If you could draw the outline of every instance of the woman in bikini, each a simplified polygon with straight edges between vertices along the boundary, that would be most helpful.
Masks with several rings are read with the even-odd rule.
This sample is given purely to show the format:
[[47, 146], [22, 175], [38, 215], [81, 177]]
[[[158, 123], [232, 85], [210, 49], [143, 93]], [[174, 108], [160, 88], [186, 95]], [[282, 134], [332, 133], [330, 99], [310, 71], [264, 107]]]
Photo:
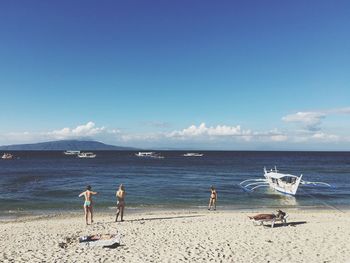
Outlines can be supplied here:
[[126, 192], [124, 187], [122, 183], [119, 187], [118, 191], [116, 192], [117, 204], [117, 210], [115, 222], [117, 222], [120, 213], [121, 218], [121, 222], [124, 222], [123, 217], [125, 205], [125, 200]]
[[213, 185], [212, 187], [211, 185], [211, 193], [209, 203], [208, 210], [211, 210], [211, 207], [214, 206], [214, 210], [216, 210], [217, 194], [216, 190]]
[[91, 218], [91, 223], [93, 223], [93, 214], [92, 199], [92, 195], [96, 195], [98, 193], [91, 190], [91, 186], [89, 184], [86, 188], [86, 191], [85, 191], [80, 194], [79, 193], [79, 197], [83, 196], [85, 197], [85, 201], [83, 206], [85, 214], [86, 225], [88, 225], [88, 216], [90, 212]]

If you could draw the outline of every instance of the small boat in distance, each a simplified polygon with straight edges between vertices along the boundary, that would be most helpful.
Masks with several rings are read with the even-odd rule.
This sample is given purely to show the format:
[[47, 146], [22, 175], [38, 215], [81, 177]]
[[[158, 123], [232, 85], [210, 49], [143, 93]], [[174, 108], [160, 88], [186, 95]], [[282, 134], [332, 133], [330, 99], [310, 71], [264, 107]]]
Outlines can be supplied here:
[[82, 152], [78, 154], [77, 157], [80, 158], [95, 158], [96, 156], [97, 155], [92, 152]]
[[135, 156], [139, 157], [150, 158], [162, 159], [165, 157], [159, 154], [160, 153], [152, 152], [137, 152], [139, 153], [135, 153]]
[[134, 154], [136, 155], [134, 156], [141, 157], [150, 157], [156, 153], [152, 152], [139, 152]]
[[316, 186], [319, 185], [331, 187], [332, 186], [328, 184], [323, 182], [310, 182], [302, 180], [303, 175], [298, 176], [289, 174], [284, 174], [279, 172], [276, 167], [268, 171], [264, 166], [264, 175], [265, 179], [249, 179], [242, 181], [239, 185], [245, 190], [251, 192], [258, 188], [268, 186], [273, 189], [281, 193], [289, 195], [295, 195], [300, 185], [312, 185]]
[[14, 156], [12, 154], [8, 153], [4, 153], [1, 158], [5, 160], [13, 159]]
[[68, 156], [72, 155], [76, 155], [80, 154], [80, 151], [70, 150], [68, 150], [63, 153], [66, 155], [70, 155]]
[[185, 157], [201, 157], [205, 154], [199, 153], [186, 153], [182, 155]]

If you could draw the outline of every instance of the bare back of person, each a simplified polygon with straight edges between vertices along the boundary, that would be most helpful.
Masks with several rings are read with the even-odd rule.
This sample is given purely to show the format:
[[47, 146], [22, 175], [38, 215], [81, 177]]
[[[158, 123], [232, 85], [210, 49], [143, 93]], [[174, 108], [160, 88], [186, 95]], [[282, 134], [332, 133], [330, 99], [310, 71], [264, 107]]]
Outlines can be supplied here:
[[117, 195], [118, 202], [124, 202], [125, 200], [124, 199], [126, 194], [124, 190], [118, 190]]
[[84, 192], [85, 201], [90, 201], [91, 203], [92, 199], [92, 196], [91, 191], [87, 190]]
[[119, 187], [118, 191], [116, 192], [117, 204], [117, 210], [115, 222], [117, 222], [117, 220], [119, 216], [120, 213], [121, 217], [121, 221], [125, 221], [123, 219], [125, 204], [125, 200], [126, 192], [123, 185], [121, 184]]
[[85, 190], [87, 191], [83, 192], [83, 194], [85, 198], [84, 206], [92, 206], [92, 195], [97, 193], [94, 192], [89, 190]]

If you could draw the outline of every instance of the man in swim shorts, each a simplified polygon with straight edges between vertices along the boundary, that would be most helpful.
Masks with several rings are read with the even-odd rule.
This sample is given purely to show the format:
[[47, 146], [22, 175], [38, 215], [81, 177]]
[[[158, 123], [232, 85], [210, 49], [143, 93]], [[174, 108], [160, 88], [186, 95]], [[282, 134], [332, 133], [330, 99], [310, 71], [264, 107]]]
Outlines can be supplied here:
[[92, 195], [96, 195], [98, 193], [91, 190], [91, 186], [89, 184], [86, 188], [86, 191], [85, 191], [80, 194], [79, 193], [79, 197], [83, 196], [85, 197], [85, 201], [83, 206], [85, 214], [86, 225], [88, 225], [88, 216], [90, 213], [91, 217], [91, 223], [93, 223], [93, 214], [92, 199]]
[[124, 187], [122, 183], [119, 187], [118, 191], [116, 192], [117, 204], [117, 210], [115, 222], [116, 223], [120, 213], [121, 218], [121, 222], [124, 222], [123, 217], [125, 205], [125, 200], [126, 192]]

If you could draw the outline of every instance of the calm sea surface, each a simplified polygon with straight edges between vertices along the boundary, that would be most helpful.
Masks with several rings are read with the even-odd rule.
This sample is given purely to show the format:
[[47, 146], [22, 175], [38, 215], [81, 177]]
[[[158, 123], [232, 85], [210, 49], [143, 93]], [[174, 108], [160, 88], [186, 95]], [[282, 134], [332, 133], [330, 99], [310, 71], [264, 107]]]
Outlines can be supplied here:
[[[151, 159], [136, 157], [133, 152], [119, 151], [97, 152], [97, 157], [93, 159], [82, 159], [72, 156], [64, 156], [62, 152], [15, 152], [16, 159], [10, 160], [0, 160], [0, 214], [5, 215], [10, 213], [49, 210], [59, 211], [81, 209], [84, 200], [77, 195], [89, 184], [99, 193], [94, 200], [96, 209], [107, 209], [115, 206], [115, 192], [120, 182], [125, 185], [127, 193], [126, 201], [129, 208], [138, 208], [149, 207], [168, 208], [205, 207], [208, 202], [210, 185], [215, 185], [218, 192], [218, 206], [225, 209], [272, 207], [323, 207], [350, 208], [350, 152], [218, 152], [214, 151], [204, 152], [204, 157], [182, 157], [184, 152], [176, 151], [167, 151], [161, 152], [165, 159]], [[298, 175], [303, 174], [303, 179], [307, 181], [322, 181], [331, 184], [333, 188], [321, 187], [301, 186], [296, 196], [292, 197], [279, 194], [270, 189], [262, 189], [252, 193], [246, 193], [237, 185], [243, 180], [250, 178], [263, 178], [263, 167], [271, 168], [276, 165], [281, 172]]]

